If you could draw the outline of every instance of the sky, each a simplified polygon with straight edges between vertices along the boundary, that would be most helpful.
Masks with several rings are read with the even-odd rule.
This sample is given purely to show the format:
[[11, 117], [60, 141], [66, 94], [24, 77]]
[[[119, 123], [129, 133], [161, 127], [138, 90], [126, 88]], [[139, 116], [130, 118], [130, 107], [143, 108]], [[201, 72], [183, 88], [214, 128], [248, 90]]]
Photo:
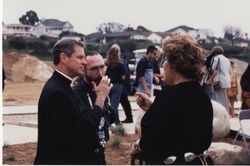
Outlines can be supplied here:
[[31, 10], [35, 11], [40, 19], [49, 19], [51, 18], [63, 21], [69, 21], [74, 27], [74, 31], [85, 34], [86, 35], [97, 31], [96, 29], [98, 25], [104, 22], [115, 22], [135, 28], [140, 24], [150, 30], [163, 32], [172, 28], [182, 25], [186, 25], [198, 29], [211, 29], [216, 37], [223, 37], [224, 32], [223, 29], [226, 26], [232, 26], [240, 28], [242, 32], [250, 34], [250, 0], [2, 0], [2, 21], [6, 24], [15, 23], [19, 23], [19, 18], [28, 11]]

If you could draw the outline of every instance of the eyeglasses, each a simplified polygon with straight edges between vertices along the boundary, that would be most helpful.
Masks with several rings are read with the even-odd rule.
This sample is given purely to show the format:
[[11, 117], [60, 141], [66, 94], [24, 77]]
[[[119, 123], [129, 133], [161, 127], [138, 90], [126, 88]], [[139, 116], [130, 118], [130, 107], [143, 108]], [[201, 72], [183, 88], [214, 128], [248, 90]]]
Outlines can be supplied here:
[[90, 71], [94, 72], [98, 72], [100, 70], [105, 70], [106, 69], [106, 65], [102, 65], [98, 66], [95, 66], [88, 69]]

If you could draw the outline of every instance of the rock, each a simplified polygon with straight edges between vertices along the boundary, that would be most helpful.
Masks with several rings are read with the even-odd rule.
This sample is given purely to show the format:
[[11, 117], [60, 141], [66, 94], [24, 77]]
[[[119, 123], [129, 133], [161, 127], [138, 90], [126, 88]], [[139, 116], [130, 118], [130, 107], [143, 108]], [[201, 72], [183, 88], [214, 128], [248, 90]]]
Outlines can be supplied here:
[[225, 137], [229, 134], [230, 130], [230, 125], [229, 116], [227, 110], [219, 103], [215, 101], [211, 100], [213, 109], [213, 140], [217, 140]]
[[209, 157], [210, 156], [213, 160], [215, 165], [222, 165], [220, 164], [227, 165], [235, 165], [235, 164], [239, 165], [243, 164], [248, 165], [250, 164], [250, 158], [247, 154], [247, 150], [238, 145], [233, 145], [228, 143], [220, 142], [213, 142], [208, 150]]

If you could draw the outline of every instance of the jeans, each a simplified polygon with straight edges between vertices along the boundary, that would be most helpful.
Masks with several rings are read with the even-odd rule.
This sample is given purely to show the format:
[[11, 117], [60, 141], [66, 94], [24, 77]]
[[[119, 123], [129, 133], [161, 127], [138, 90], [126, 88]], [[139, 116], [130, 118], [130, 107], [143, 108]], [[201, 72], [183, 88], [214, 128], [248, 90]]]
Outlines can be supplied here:
[[111, 106], [114, 111], [114, 117], [115, 123], [116, 125], [120, 124], [119, 116], [118, 112], [118, 108], [120, 101], [121, 95], [123, 91], [123, 85], [120, 83], [114, 83], [110, 93], [110, 100]]

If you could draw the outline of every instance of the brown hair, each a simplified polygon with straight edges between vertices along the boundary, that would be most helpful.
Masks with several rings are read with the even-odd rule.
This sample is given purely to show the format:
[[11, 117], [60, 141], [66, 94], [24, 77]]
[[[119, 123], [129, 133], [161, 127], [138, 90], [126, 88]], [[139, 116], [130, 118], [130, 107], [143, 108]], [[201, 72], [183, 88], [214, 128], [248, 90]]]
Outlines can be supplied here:
[[200, 46], [192, 37], [187, 35], [182, 35], [184, 36], [176, 36], [170, 39], [165, 41], [163, 44], [163, 49], [164, 55], [171, 67], [181, 74], [186, 78], [192, 79], [199, 80], [204, 73], [203, 67], [205, 56], [204, 51]]
[[111, 68], [115, 66], [117, 64], [122, 62], [120, 55], [121, 54], [119, 45], [117, 44], [113, 44], [110, 49], [109, 49], [107, 54], [106, 63], [107, 67]]
[[55, 65], [59, 64], [60, 59], [60, 55], [61, 53], [65, 53], [66, 55], [70, 57], [74, 52], [75, 50], [74, 51], [74, 46], [77, 45], [83, 47], [84, 47], [84, 43], [83, 42], [71, 39], [65, 39], [61, 40], [57, 41], [58, 42], [54, 45], [52, 53], [53, 53], [53, 62]]
[[224, 54], [224, 49], [220, 46], [216, 45], [218, 46], [214, 46], [211, 51], [210, 54], [210, 56], [215, 56], [220, 54]]

